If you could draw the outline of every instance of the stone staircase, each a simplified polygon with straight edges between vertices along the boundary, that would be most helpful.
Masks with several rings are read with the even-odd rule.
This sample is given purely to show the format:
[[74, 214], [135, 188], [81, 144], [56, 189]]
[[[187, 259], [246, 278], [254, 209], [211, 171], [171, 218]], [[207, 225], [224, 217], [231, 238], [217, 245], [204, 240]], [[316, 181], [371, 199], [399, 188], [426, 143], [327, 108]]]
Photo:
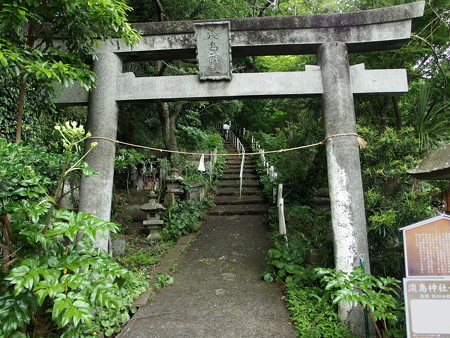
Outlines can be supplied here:
[[[215, 205], [205, 218], [200, 231], [190, 245], [182, 249], [184, 254], [176, 258], [177, 271], [174, 275], [174, 285], [158, 290], [153, 302], [147, 306], [141, 306], [119, 335], [120, 338], [172, 337], [297, 337], [290, 319], [283, 299], [283, 293], [279, 284], [262, 281], [261, 275], [266, 266], [265, 258], [271, 245], [264, 219], [268, 205], [262, 197], [262, 191], [255, 175], [255, 168], [249, 156], [245, 162], [245, 174], [243, 196], [239, 197], [239, 180], [240, 158], [230, 156], [227, 160], [228, 169], [221, 178]], [[227, 145], [229, 154], [236, 152], [233, 146]]]
[[[210, 215], [222, 215], [226, 216], [235, 215], [265, 215], [270, 205], [269, 205], [262, 195], [262, 186], [260, 185], [253, 160], [250, 156], [246, 156], [244, 164], [244, 172], [241, 197], [239, 193], [241, 158], [240, 156], [228, 156], [226, 159], [227, 168], [221, 177], [217, 195], [214, 201], [215, 205], [209, 212]], [[228, 153], [236, 153], [236, 149], [230, 142], [225, 144]]]

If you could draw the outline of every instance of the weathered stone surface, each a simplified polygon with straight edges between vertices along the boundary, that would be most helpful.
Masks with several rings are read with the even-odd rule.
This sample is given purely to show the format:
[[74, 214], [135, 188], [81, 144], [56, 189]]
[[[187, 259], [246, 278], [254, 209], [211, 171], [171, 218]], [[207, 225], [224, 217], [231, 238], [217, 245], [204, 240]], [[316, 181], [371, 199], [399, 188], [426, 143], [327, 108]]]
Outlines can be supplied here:
[[[307, 16], [269, 17], [237, 19], [230, 19], [231, 31], [231, 43], [233, 56], [240, 57], [252, 55], [282, 55], [315, 53], [322, 42], [337, 41], [342, 41], [347, 44], [350, 52], [357, 52], [398, 48], [409, 39], [412, 21], [423, 15], [424, 2], [416, 2], [408, 4], [358, 12]], [[143, 36], [139, 45], [132, 48], [125, 46], [122, 42], [118, 51], [116, 44], [104, 43], [101, 48], [105, 50], [126, 54], [127, 58], [138, 60], [151, 59], [194, 58], [196, 49], [193, 21], [182, 22], [142, 23], [133, 25]], [[198, 22], [214, 22], [212, 19]]]
[[[370, 271], [368, 260], [368, 246], [363, 192], [359, 154], [359, 150], [356, 133], [356, 120], [354, 110], [353, 96], [350, 89], [351, 84], [346, 45], [341, 42], [324, 43], [319, 49], [318, 56], [322, 72], [322, 78], [324, 90], [322, 97], [322, 107], [324, 116], [326, 137], [330, 137], [326, 142], [328, 174], [334, 241], [335, 266], [337, 270], [349, 272], [359, 265], [359, 258], [361, 254], [366, 260], [366, 271]], [[364, 323], [361, 309], [342, 302], [339, 305], [339, 314], [342, 321], [344, 321], [354, 335], [359, 337], [364, 335]]]
[[[95, 72], [97, 77], [96, 87], [90, 95], [89, 114], [86, 128], [91, 132], [92, 136], [104, 137], [112, 139], [116, 139], [117, 131], [118, 105], [115, 99], [116, 85], [118, 77], [122, 70], [122, 63], [119, 57], [113, 53], [105, 53], [99, 55], [93, 66]], [[92, 142], [97, 142], [97, 146], [88, 153], [85, 160], [89, 165], [90, 169], [98, 171], [98, 175], [83, 177], [80, 190], [80, 211], [84, 212], [97, 214], [102, 220], [110, 220], [111, 212], [113, 180], [114, 172], [115, 153], [116, 145], [111, 142], [103, 140], [93, 140], [91, 139], [86, 141], [86, 149], [89, 149]], [[96, 240], [96, 247], [109, 251], [109, 238], [103, 238], [99, 233]]]
[[224, 22], [198, 23], [194, 23], [195, 32], [197, 47], [197, 56], [199, 71], [199, 79], [203, 81], [210, 80], [231, 80], [231, 55], [230, 32], [230, 24], [228, 20]]
[[[227, 187], [219, 188], [218, 190], [218, 194], [222, 196], [234, 196], [239, 195], [239, 191], [236, 190], [236, 186], [234, 187]], [[249, 196], [256, 195], [260, 194], [261, 189], [260, 186], [256, 186], [258, 187], [243, 187], [242, 192], [242, 196]]]
[[124, 254], [126, 246], [126, 241], [124, 240], [112, 240], [111, 243], [112, 251], [113, 255], [120, 255]]
[[[139, 309], [119, 335], [119, 337], [252, 337], [295, 337], [296, 334], [284, 303], [282, 290], [278, 284], [265, 282], [260, 278], [265, 266], [264, 258], [270, 246], [267, 230], [263, 222], [264, 216], [207, 216], [197, 239], [190, 247], [185, 254], [178, 259], [177, 272], [174, 276], [174, 284], [170, 287], [159, 290], [153, 303]], [[160, 270], [159, 273], [168, 273]]]
[[426, 156], [419, 165], [414, 168], [407, 171], [407, 173], [419, 179], [432, 180], [450, 180], [450, 144], [447, 144], [437, 149]]
[[[417, 19], [423, 15], [424, 1], [411, 4], [362, 11], [350, 13], [329, 14], [315, 15], [293, 16], [267, 17], [258, 17], [235, 19], [230, 19], [232, 31], [276, 29], [314, 28], [365, 25], [386, 22], [400, 21], [407, 18], [412, 19]], [[132, 27], [137, 30], [143, 35], [149, 35], [190, 33], [194, 33], [193, 23], [197, 21], [181, 21], [173, 22], [165, 22], [133, 23]], [[197, 22], [213, 22], [216, 20], [203, 20]]]
[[[230, 19], [231, 29], [231, 47], [234, 58], [255, 55], [281, 55], [314, 54], [322, 42], [341, 41], [346, 43], [350, 52], [361, 52], [392, 49], [398, 48], [409, 40], [412, 24], [423, 15], [424, 2], [415, 2], [410, 4], [350, 13], [304, 16], [271, 17], [236, 19]], [[121, 40], [100, 43], [98, 52], [113, 52], [122, 55], [123, 59], [135, 61], [196, 58], [196, 47], [194, 29], [194, 21], [177, 22], [139, 23], [133, 25], [143, 36], [139, 44], [132, 47], [126, 46]], [[219, 20], [208, 20], [212, 22]]]
[[[298, 72], [290, 72], [233, 74], [233, 80], [225, 82], [201, 82], [196, 75], [188, 76], [140, 77], [135, 77], [133, 73], [125, 73], [120, 76], [115, 97], [117, 101], [128, 102], [191, 100], [199, 100], [207, 97], [211, 99], [235, 99], [264, 97], [264, 98], [312, 96], [321, 95], [323, 92], [320, 68], [308, 66], [306, 71]], [[366, 70], [363, 64], [350, 67], [351, 83], [351, 92], [356, 95], [380, 95], [384, 94], [395, 95], [408, 92], [406, 70], [402, 69], [382, 70]], [[88, 100], [87, 92], [83, 93], [79, 91], [71, 92], [71, 88], [62, 88], [63, 97], [58, 98], [57, 103], [61, 105], [80, 105], [87, 104]]]

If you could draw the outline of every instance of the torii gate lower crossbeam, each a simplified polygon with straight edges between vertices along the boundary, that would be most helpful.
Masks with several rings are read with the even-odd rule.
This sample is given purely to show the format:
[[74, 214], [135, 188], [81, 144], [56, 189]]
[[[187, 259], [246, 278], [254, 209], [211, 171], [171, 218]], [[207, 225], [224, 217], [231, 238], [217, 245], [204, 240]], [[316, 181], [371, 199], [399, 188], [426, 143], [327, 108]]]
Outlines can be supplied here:
[[[89, 104], [89, 115], [87, 127], [93, 136], [116, 139], [118, 107], [118, 102], [135, 102], [165, 100], [189, 100], [237, 98], [321, 96], [325, 123], [326, 136], [341, 135], [327, 139], [326, 147], [334, 239], [336, 269], [350, 271], [359, 264], [359, 257], [363, 254], [369, 273], [367, 235], [362, 184], [353, 96], [365, 94], [383, 94], [396, 95], [407, 91], [406, 71], [402, 70], [365, 70], [363, 65], [349, 66], [347, 52], [397, 48], [409, 39], [412, 22], [423, 15], [424, 2], [416, 2], [410, 4], [368, 11], [316, 16], [233, 19], [225, 25], [230, 29], [229, 50], [238, 55], [272, 55], [318, 53], [319, 66], [307, 66], [305, 72], [254, 74], [232, 74], [231, 81], [201, 81], [198, 77], [190, 76], [152, 78], [135, 78], [133, 74], [122, 74], [122, 62], [129, 60], [140, 60], [191, 57], [196, 45], [193, 22], [140, 24], [136, 26], [144, 33], [142, 44], [133, 49], [103, 44], [98, 48], [98, 59], [94, 61], [94, 70], [97, 75], [97, 86], [89, 95], [78, 88], [72, 91], [65, 91], [57, 103], [78, 105]], [[80, 211], [95, 213], [109, 221], [111, 208], [115, 145], [107, 141], [98, 140], [99, 145], [85, 158], [91, 168], [100, 172], [97, 176], [83, 178], [80, 199]], [[340, 304], [340, 315], [356, 336], [362, 335], [363, 325], [362, 314]], [[108, 250], [108, 239], [98, 238], [97, 247]]]

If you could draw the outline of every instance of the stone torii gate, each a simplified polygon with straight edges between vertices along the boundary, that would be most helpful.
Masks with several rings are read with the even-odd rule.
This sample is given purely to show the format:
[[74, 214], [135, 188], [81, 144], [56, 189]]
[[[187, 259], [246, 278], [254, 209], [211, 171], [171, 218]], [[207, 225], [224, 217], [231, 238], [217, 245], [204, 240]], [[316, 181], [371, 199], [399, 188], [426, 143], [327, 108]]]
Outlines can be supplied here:
[[[99, 57], [92, 63], [97, 79], [96, 88], [89, 94], [77, 86], [64, 90], [57, 103], [63, 105], [89, 105], [87, 128], [93, 136], [116, 139], [118, 112], [118, 104], [122, 102], [145, 102], [185, 100], [300, 97], [321, 95], [327, 141], [326, 147], [336, 265], [339, 270], [350, 271], [359, 264], [359, 257], [363, 254], [368, 264], [368, 246], [359, 153], [354, 108], [354, 95], [377, 94], [399, 95], [408, 91], [405, 69], [383, 70], [366, 70], [363, 65], [349, 66], [347, 53], [376, 51], [400, 48], [409, 39], [413, 22], [423, 15], [424, 1], [393, 7], [349, 13], [323, 15], [234, 19], [222, 21], [142, 23], [132, 25], [143, 35], [140, 44], [131, 49], [119, 41], [101, 44], [97, 51]], [[98, 146], [85, 158], [90, 167], [100, 172], [97, 176], [83, 177], [80, 195], [80, 211], [98, 214], [103, 219], [110, 220], [115, 150], [115, 143], [97, 139]], [[301, 72], [289, 72], [233, 74], [230, 69], [231, 56], [238, 57], [268, 55], [295, 55], [299, 54], [318, 54], [318, 65], [308, 66]], [[122, 73], [122, 62], [152, 60], [191, 59], [198, 55], [200, 76], [135, 77], [133, 73]], [[354, 330], [359, 324], [350, 313], [351, 309], [340, 308], [341, 318]], [[99, 237], [97, 246], [108, 249], [108, 241]]]

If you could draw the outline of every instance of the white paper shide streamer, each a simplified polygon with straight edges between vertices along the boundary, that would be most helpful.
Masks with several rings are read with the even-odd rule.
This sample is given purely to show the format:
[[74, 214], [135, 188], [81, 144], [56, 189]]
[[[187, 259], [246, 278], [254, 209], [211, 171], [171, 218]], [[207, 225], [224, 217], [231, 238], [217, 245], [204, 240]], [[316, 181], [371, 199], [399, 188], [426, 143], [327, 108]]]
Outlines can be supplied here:
[[204, 172], [206, 170], [205, 167], [204, 158], [204, 154], [202, 154], [200, 158], [199, 167], [198, 165], [198, 170]]

